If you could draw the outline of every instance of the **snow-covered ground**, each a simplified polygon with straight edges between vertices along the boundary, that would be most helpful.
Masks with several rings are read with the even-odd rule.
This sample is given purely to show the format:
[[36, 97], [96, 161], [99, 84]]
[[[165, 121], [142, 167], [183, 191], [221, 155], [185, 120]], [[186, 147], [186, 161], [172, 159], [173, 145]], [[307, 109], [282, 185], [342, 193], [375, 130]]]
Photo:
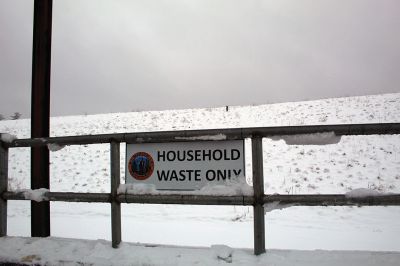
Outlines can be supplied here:
[[[51, 136], [56, 136], [191, 129], [299, 125], [394, 122], [400, 122], [400, 93], [392, 94], [253, 106], [221, 108], [122, 113], [83, 116], [55, 117], [51, 119]], [[264, 164], [265, 190], [267, 194], [332, 193], [344, 193], [357, 188], [367, 188], [381, 192], [400, 192], [400, 137], [396, 135], [383, 136], [344, 136], [338, 144], [320, 146], [312, 145], [288, 145], [282, 140], [276, 141], [264, 138]], [[400, 251], [398, 240], [400, 236], [400, 207], [292, 207], [281, 210], [275, 210], [266, 214], [266, 245], [268, 249], [287, 249], [310, 250], [318, 249], [339, 250]], [[122, 206], [123, 241], [130, 242], [193, 246], [210, 246], [216, 244], [223, 244], [239, 248], [253, 248], [252, 207], [149, 205], [131, 204]], [[109, 145], [67, 146], [60, 150], [51, 152], [51, 191], [92, 192], [110, 192]], [[110, 208], [109, 204], [65, 203], [51, 203], [52, 235], [58, 237], [110, 240]], [[9, 173], [11, 190], [30, 188], [30, 154], [27, 148], [10, 149]], [[9, 236], [30, 236], [30, 202], [9, 201]], [[0, 121], [0, 132], [9, 133], [20, 138], [27, 138], [30, 134], [30, 121], [26, 120]], [[124, 157], [125, 147], [121, 144], [121, 176], [124, 176], [125, 168]], [[248, 141], [246, 167], [251, 170]], [[247, 179], [251, 181], [251, 173], [246, 173]]]
[[102, 240], [97, 241], [57, 238], [22, 238], [9, 237], [0, 239], [0, 259], [16, 263], [48, 265], [72, 265], [137, 266], [151, 265], [155, 266], [200, 265], [204, 266], [225, 265], [258, 265], [281, 266], [335, 266], [339, 265], [358, 266], [374, 266], [378, 265], [397, 266], [400, 259], [400, 253], [388, 252], [332, 251], [321, 251], [268, 250], [266, 254], [254, 256], [251, 250], [233, 249], [224, 245], [214, 245], [209, 248], [182, 247], [134, 244], [124, 243], [117, 249], [112, 249], [109, 242]]

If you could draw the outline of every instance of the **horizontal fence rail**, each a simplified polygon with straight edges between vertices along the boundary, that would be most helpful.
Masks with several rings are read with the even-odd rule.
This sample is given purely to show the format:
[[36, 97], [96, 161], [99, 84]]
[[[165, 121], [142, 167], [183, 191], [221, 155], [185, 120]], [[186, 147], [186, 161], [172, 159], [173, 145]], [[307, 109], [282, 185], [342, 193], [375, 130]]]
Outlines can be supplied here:
[[[322, 133], [333, 133], [337, 136], [352, 135], [381, 135], [400, 134], [400, 123], [385, 123], [381, 124], [318, 125], [306, 126], [265, 127], [193, 130], [154, 132], [124, 133], [42, 138], [22, 139], [16, 139], [9, 142], [0, 141], [0, 236], [7, 236], [7, 200], [30, 200], [29, 191], [8, 191], [8, 149], [19, 147], [38, 147], [50, 144], [56, 144], [61, 146], [110, 143], [110, 172], [111, 186], [110, 193], [83, 193], [46, 191], [42, 193], [41, 201], [90, 202], [111, 204], [112, 246], [117, 249], [121, 241], [121, 203], [166, 204], [217, 205], [238, 205], [253, 206], [254, 220], [254, 253], [257, 255], [265, 252], [265, 233], [264, 214], [265, 210], [279, 209], [296, 206], [400, 206], [400, 194], [387, 194], [369, 195], [358, 197], [343, 194], [305, 195], [282, 195], [276, 194], [268, 195], [264, 194], [263, 167], [263, 156], [262, 138], [296, 135]], [[253, 187], [254, 196], [229, 196], [182, 194], [143, 194], [118, 194], [118, 190], [120, 178], [120, 143], [132, 143], [185, 142], [193, 141], [242, 140], [250, 137], [252, 141]]]
[[[65, 192], [47, 192], [43, 194], [43, 201], [54, 201], [77, 202], [83, 202], [104, 203], [112, 203], [112, 195], [109, 193], [87, 193]], [[31, 200], [26, 196], [24, 191], [20, 191], [14, 192], [8, 191], [3, 193], [2, 197], [7, 200]]]
[[400, 123], [385, 123], [381, 124], [359, 124], [337, 125], [294, 126], [273, 127], [238, 128], [218, 129], [191, 130], [171, 131], [149, 132], [127, 133], [73, 136], [44, 138], [22, 139], [17, 139], [9, 143], [4, 143], [9, 147], [29, 147], [46, 146], [47, 144], [72, 145], [97, 144], [114, 142], [141, 143], [174, 142], [203, 141], [212, 140], [235, 140], [256, 137], [270, 137], [282, 135], [292, 135], [322, 133], [333, 132], [336, 136], [351, 135], [381, 135], [400, 134]]
[[[203, 205], [237, 205], [250, 206], [255, 204], [254, 196], [220, 196], [198, 195], [161, 195], [141, 194], [137, 195], [129, 194], [119, 194], [113, 198], [111, 193], [83, 193], [61, 192], [47, 192], [43, 194], [43, 201], [85, 202], [106, 203], [110, 203], [114, 200], [121, 203], [176, 204]], [[341, 194], [325, 194], [321, 195], [305, 194], [285, 195], [274, 194], [263, 196], [262, 204], [279, 203], [278, 206], [284, 207], [295, 206], [389, 206], [400, 206], [400, 194], [383, 194], [374, 196], [354, 197]], [[25, 197], [24, 192], [14, 192], [8, 191], [3, 193], [2, 197], [6, 200], [29, 200], [29, 198]]]

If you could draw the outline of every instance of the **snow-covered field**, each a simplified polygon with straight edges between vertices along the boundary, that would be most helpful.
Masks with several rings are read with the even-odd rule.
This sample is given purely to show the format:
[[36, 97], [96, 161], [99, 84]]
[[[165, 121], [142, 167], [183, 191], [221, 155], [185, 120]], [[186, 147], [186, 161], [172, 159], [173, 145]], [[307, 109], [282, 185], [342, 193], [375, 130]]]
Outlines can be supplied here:
[[[83, 116], [55, 117], [51, 119], [51, 136], [56, 136], [191, 129], [249, 127], [266, 126], [331, 124], [393, 122], [400, 122], [400, 93], [383, 95], [330, 99], [314, 101], [238, 107], [201, 109], [122, 113]], [[385, 136], [360, 136], [342, 137], [341, 142], [334, 145], [315, 146], [286, 145], [284, 141], [264, 140], [264, 166], [265, 190], [267, 194], [332, 193], [344, 193], [357, 188], [367, 188], [382, 192], [400, 192], [400, 135]], [[282, 210], [275, 210], [266, 214], [266, 246], [270, 249], [400, 251], [398, 240], [400, 236], [400, 207], [292, 207]], [[122, 207], [123, 241], [172, 245], [201, 246], [210, 246], [214, 244], [224, 244], [232, 247], [249, 248], [253, 246], [252, 207], [150, 205], [130, 204]], [[84, 145], [67, 147], [51, 153], [51, 191], [106, 192], [110, 191], [109, 168], [109, 145]], [[91, 239], [110, 239], [110, 206], [106, 204], [62, 203], [51, 203], [52, 236]], [[30, 154], [27, 148], [10, 149], [9, 172], [10, 180], [9, 184], [10, 190], [30, 188]], [[30, 236], [30, 202], [9, 201], [9, 236]], [[26, 120], [0, 121], [0, 132], [13, 134], [20, 138], [27, 138], [30, 134], [30, 121]], [[121, 144], [121, 176], [125, 175], [124, 148]], [[245, 166], [249, 169], [251, 163], [248, 159]], [[252, 179], [249, 172], [247, 178]]]

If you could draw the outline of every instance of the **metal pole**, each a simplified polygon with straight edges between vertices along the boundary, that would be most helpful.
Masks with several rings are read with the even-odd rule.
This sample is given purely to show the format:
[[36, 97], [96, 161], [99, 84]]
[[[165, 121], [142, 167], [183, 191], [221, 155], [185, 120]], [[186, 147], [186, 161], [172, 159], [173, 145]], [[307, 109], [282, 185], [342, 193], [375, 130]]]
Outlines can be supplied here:
[[120, 143], [113, 141], [110, 146], [111, 172], [111, 194], [112, 198], [111, 207], [111, 216], [112, 238], [112, 247], [117, 249], [121, 241], [121, 205], [119, 201], [117, 201], [117, 195], [118, 197], [117, 191], [120, 184]]
[[6, 236], [7, 234], [7, 200], [3, 198], [3, 193], [7, 191], [8, 187], [8, 148], [4, 147], [3, 143], [0, 138], [0, 237]]
[[252, 156], [253, 178], [254, 200], [254, 205], [253, 209], [254, 215], [254, 254], [259, 255], [266, 252], [265, 247], [265, 223], [263, 202], [264, 192], [263, 169], [263, 158], [262, 137], [252, 137]]
[[[51, 57], [51, 39], [52, 17], [52, 0], [34, 0], [34, 7], [33, 42], [32, 67], [32, 81], [31, 126], [31, 138], [38, 138], [49, 137], [50, 113], [50, 79]], [[49, 188], [49, 150], [45, 147], [31, 147], [31, 189]], [[50, 236], [50, 206], [49, 202], [37, 202], [31, 201], [31, 233], [32, 237], [45, 237]]]

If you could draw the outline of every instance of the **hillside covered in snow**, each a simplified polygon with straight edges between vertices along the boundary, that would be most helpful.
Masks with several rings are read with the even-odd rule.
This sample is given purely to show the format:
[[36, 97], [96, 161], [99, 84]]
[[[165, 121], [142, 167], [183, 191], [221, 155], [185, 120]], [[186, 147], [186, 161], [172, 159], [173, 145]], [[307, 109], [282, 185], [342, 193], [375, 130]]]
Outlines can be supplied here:
[[[252, 106], [235, 106], [200, 109], [138, 112], [64, 117], [52, 117], [51, 122], [51, 136], [64, 136], [94, 134], [194, 129], [308, 125], [395, 122], [400, 122], [400, 93], [391, 94]], [[288, 145], [282, 140], [264, 139], [264, 174], [266, 194], [310, 194], [343, 193], [359, 188], [366, 188], [381, 192], [400, 193], [400, 136], [396, 135], [381, 136], [344, 136], [337, 145]], [[400, 250], [396, 240], [400, 233], [400, 207], [370, 207], [366, 208], [344, 207], [294, 207], [266, 213], [267, 248], [322, 249]], [[133, 242], [205, 246], [219, 243], [237, 247], [252, 247], [252, 209], [247, 207], [145, 205], [132, 204], [123, 206], [123, 240]], [[66, 147], [58, 151], [51, 152], [51, 191], [92, 192], [110, 192], [109, 145], [83, 145]], [[61, 203], [52, 203], [52, 234], [56, 236], [95, 239], [99, 238], [110, 239], [109, 205], [105, 204]], [[9, 190], [30, 188], [30, 153], [28, 148], [10, 149], [9, 172]], [[9, 202], [9, 231], [11, 235], [29, 235], [29, 202]], [[0, 121], [0, 132], [15, 135], [19, 138], [28, 138], [30, 134], [30, 120]], [[121, 177], [125, 176], [124, 150], [125, 146], [121, 144]], [[249, 157], [249, 141], [246, 147], [247, 156], [246, 168], [251, 169]], [[251, 181], [251, 173], [246, 173], [247, 180]]]

